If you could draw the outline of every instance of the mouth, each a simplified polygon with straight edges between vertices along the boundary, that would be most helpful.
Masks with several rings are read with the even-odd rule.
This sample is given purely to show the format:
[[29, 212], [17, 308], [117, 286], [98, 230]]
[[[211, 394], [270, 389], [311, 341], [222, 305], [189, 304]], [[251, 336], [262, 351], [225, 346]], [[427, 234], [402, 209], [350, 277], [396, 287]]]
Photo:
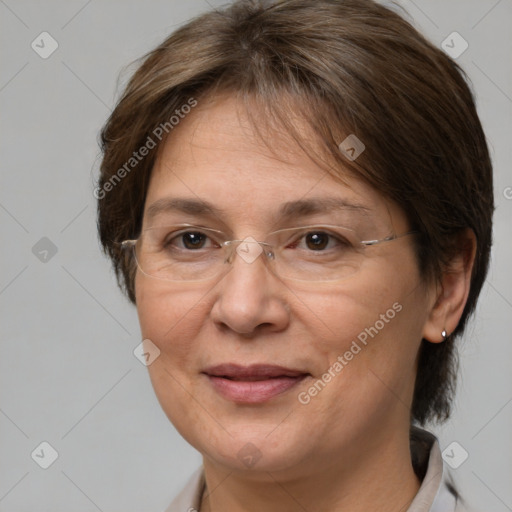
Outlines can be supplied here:
[[201, 373], [205, 374], [215, 391], [228, 400], [240, 403], [259, 403], [264, 402], [291, 389], [311, 375], [304, 371], [280, 366], [260, 364], [259, 365], [243, 366], [229, 363], [208, 368]]

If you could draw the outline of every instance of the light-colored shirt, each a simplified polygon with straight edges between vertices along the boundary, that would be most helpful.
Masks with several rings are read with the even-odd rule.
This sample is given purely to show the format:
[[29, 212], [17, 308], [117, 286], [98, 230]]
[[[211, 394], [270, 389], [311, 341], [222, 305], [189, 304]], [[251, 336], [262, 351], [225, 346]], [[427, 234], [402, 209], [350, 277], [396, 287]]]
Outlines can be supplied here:
[[[438, 440], [431, 433], [416, 427], [411, 428], [411, 446], [412, 464], [417, 475], [423, 475], [422, 482], [419, 490], [406, 512], [462, 512], [466, 511], [448, 479], [448, 472], [444, 465]], [[205, 486], [205, 480], [203, 466], [196, 470], [180, 493], [164, 512], [200, 512], [200, 506]]]

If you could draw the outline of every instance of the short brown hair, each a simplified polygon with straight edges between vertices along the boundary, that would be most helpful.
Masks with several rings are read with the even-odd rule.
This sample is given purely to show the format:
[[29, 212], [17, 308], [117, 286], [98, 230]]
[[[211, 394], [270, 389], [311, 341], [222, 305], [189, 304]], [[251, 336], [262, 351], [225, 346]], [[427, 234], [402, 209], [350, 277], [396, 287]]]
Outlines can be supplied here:
[[[264, 119], [275, 119], [305, 148], [290, 115], [302, 117], [315, 132], [323, 149], [337, 165], [326, 166], [336, 176], [348, 171], [357, 175], [403, 208], [412, 227], [420, 232], [415, 245], [420, 272], [425, 279], [439, 279], [444, 266], [459, 249], [457, 235], [469, 227], [475, 233], [477, 248], [468, 300], [458, 326], [444, 343], [435, 344], [422, 339], [411, 419], [423, 424], [428, 420], [449, 418], [457, 368], [454, 341], [462, 332], [475, 306], [488, 270], [492, 235], [493, 194], [492, 171], [487, 145], [465, 74], [454, 61], [420, 35], [407, 21], [392, 10], [370, 0], [288, 0], [268, 2], [262, 1], [237, 1], [223, 10], [208, 12], [181, 27], [145, 57], [101, 132], [102, 162], [97, 192], [99, 236], [104, 249], [111, 259], [120, 285], [134, 303], [134, 263], [120, 248], [118, 242], [139, 236], [146, 193], [157, 151], [150, 151], [144, 159], [127, 168], [134, 151], [155, 140], [156, 127], [167, 126], [166, 136], [172, 136], [170, 117], [178, 115], [182, 105], [226, 91], [236, 94], [248, 105], [255, 100], [265, 112]], [[367, 147], [357, 160], [350, 162], [337, 147], [348, 134], [355, 134]]]

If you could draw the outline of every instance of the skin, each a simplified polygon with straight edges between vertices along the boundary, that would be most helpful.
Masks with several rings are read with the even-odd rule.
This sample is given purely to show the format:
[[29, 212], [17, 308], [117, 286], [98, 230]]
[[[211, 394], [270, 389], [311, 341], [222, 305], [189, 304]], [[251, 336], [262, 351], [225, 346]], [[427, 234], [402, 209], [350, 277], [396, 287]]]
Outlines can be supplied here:
[[[411, 466], [408, 434], [418, 349], [422, 338], [441, 343], [441, 330], [452, 331], [456, 326], [466, 301], [474, 252], [454, 261], [451, 270], [439, 283], [426, 284], [421, 280], [413, 251], [413, 237], [406, 237], [370, 248], [359, 274], [338, 283], [297, 283], [281, 280], [269, 271], [261, 257], [249, 264], [236, 256], [230, 271], [215, 283], [169, 283], [136, 273], [136, 300], [142, 335], [160, 348], [160, 356], [148, 367], [153, 386], [163, 410], [184, 438], [202, 454], [207, 487], [200, 511], [277, 511], [372, 510], [405, 510], [421, 486]], [[158, 199], [176, 197], [207, 200], [223, 211], [221, 215], [208, 218], [169, 212], [151, 222], [165, 223], [178, 222], [197, 223], [230, 232], [237, 240], [250, 236], [263, 241], [267, 232], [282, 227], [276, 212], [283, 202], [306, 198], [342, 197], [369, 207], [380, 235], [387, 236], [386, 225], [401, 234], [410, 228], [402, 210], [366, 184], [347, 176], [345, 186], [328, 175], [280, 133], [270, 135], [273, 152], [260, 140], [235, 99], [223, 96], [201, 104], [176, 127], [160, 152], [151, 177], [144, 212]], [[300, 386], [260, 404], [237, 404], [219, 395], [201, 372], [207, 366], [226, 362], [276, 364], [303, 370], [311, 374]], [[364, 330], [375, 323], [396, 302], [403, 307], [307, 406], [298, 401], [297, 394], [311, 387]], [[248, 443], [253, 443], [261, 457], [249, 468], [236, 455]], [[297, 220], [297, 225], [328, 222], [333, 216], [329, 212]], [[151, 225], [145, 212], [144, 227]]]

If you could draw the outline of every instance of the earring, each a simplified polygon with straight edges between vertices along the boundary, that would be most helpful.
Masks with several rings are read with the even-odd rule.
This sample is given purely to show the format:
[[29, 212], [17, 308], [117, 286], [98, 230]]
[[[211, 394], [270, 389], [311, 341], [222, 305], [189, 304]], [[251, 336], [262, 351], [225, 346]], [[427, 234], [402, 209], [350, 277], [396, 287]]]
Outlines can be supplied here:
[[445, 329], [444, 328], [441, 334], [443, 339], [444, 342], [447, 338], [447, 333]]

